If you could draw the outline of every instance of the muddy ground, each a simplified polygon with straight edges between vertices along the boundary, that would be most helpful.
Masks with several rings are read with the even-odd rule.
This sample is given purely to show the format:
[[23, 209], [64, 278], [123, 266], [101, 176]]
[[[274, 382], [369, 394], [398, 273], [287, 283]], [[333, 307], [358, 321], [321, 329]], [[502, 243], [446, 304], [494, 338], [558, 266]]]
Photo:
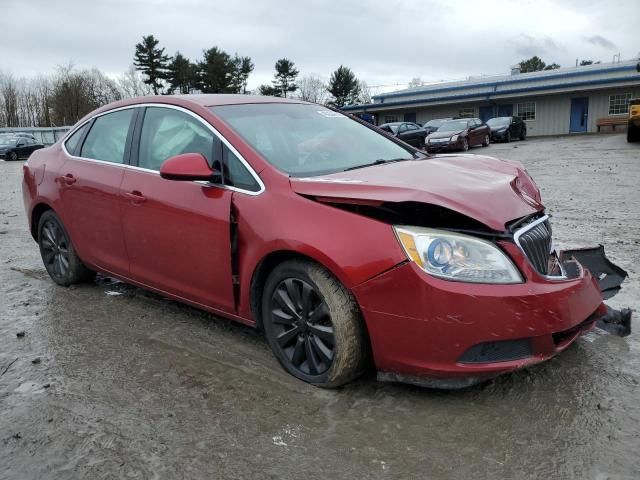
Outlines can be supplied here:
[[[548, 363], [464, 391], [442, 392], [377, 382], [369, 377], [336, 392], [309, 387], [282, 372], [262, 337], [254, 331], [132, 287], [101, 280], [95, 284], [66, 288], [55, 286], [46, 276], [36, 245], [27, 232], [20, 191], [21, 163], [0, 162], [0, 479], [199, 478], [351, 478], [423, 478], [438, 479], [493, 478], [631, 479], [640, 477], [640, 331], [627, 338], [591, 334]], [[628, 145], [621, 134], [531, 140], [473, 150], [522, 161], [538, 182], [552, 217], [556, 242], [563, 247], [604, 243], [611, 258], [628, 270], [631, 278], [611, 304], [640, 310], [640, 145]]]

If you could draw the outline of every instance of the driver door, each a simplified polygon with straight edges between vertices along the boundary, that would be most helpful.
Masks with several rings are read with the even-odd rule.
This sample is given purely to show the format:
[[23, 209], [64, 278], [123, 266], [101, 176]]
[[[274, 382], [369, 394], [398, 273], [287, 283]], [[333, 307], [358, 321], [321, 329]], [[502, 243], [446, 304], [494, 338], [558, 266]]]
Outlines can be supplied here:
[[165, 160], [180, 153], [202, 153], [214, 168], [220, 169], [221, 142], [205, 122], [181, 109], [165, 107], [147, 107], [136, 134], [137, 141], [132, 148], [132, 156], [138, 166], [127, 169], [121, 186], [124, 239], [129, 257], [131, 278], [150, 287], [198, 304], [229, 312], [234, 311], [232, 286], [230, 220], [232, 191], [221, 186], [199, 182], [166, 180], [160, 177], [159, 168]]

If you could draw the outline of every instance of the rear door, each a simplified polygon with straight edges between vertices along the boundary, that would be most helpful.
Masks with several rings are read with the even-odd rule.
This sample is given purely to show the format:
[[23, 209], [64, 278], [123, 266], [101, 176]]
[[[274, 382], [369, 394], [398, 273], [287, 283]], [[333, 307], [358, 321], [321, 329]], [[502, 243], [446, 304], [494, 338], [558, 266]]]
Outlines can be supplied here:
[[119, 191], [128, 159], [128, 151], [136, 112], [136, 108], [128, 108], [100, 115], [77, 130], [63, 145], [67, 159], [59, 171], [60, 175], [57, 180], [63, 207], [63, 222], [69, 233], [80, 257], [86, 262], [108, 272], [124, 276], [128, 274], [129, 266], [122, 233], [120, 200]]
[[177, 107], [148, 106], [137, 129], [132, 154], [137, 164], [126, 171], [121, 189], [123, 200], [123, 230], [130, 261], [131, 278], [146, 285], [197, 303], [229, 312], [234, 310], [231, 262], [231, 234], [230, 223], [232, 190], [219, 185], [201, 182], [165, 180], [159, 176], [159, 168], [166, 159], [181, 153], [202, 153], [213, 167], [220, 170], [224, 144], [207, 123], [188, 111]]

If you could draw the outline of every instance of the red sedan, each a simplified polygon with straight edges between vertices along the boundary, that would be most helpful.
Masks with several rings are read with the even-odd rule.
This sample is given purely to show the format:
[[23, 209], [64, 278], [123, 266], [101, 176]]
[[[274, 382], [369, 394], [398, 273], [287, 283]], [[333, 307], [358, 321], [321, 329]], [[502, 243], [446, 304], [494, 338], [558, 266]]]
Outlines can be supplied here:
[[35, 152], [24, 167], [23, 195], [33, 238], [38, 242], [45, 266], [53, 281], [64, 286], [94, 278], [96, 271], [263, 330], [276, 357], [289, 373], [309, 383], [327, 387], [343, 385], [373, 363], [381, 378], [439, 387], [458, 387], [546, 360], [565, 348], [605, 313], [598, 281], [569, 254], [551, 252], [551, 229], [536, 186], [520, 164], [481, 156], [430, 156], [366, 124], [334, 110], [300, 101], [238, 95], [192, 95], [137, 98], [104, 106], [81, 120], [60, 143]]

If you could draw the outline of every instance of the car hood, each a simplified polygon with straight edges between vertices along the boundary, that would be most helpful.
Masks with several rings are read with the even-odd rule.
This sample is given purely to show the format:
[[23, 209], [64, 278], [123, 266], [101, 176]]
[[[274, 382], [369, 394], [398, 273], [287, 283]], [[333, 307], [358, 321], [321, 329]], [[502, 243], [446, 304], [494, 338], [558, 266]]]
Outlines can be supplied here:
[[298, 194], [319, 198], [327, 198], [336, 203], [353, 203], [358, 201], [373, 202], [418, 202], [440, 206], [468, 216], [497, 231], [504, 231], [507, 222], [544, 210], [538, 188], [518, 162], [505, 161], [486, 156], [464, 155], [440, 155], [412, 161], [404, 161], [362, 168], [354, 170], [313, 177], [301, 178], [292, 177], [290, 181], [292, 189]]
[[458, 135], [464, 132], [464, 130], [459, 130], [461, 131], [449, 131], [445, 132], [437, 131], [434, 132], [429, 135], [429, 138], [448, 138], [454, 135]]
[[490, 130], [493, 132], [502, 130], [506, 130], [510, 127], [507, 125], [504, 125], [500, 126], [489, 126]]

